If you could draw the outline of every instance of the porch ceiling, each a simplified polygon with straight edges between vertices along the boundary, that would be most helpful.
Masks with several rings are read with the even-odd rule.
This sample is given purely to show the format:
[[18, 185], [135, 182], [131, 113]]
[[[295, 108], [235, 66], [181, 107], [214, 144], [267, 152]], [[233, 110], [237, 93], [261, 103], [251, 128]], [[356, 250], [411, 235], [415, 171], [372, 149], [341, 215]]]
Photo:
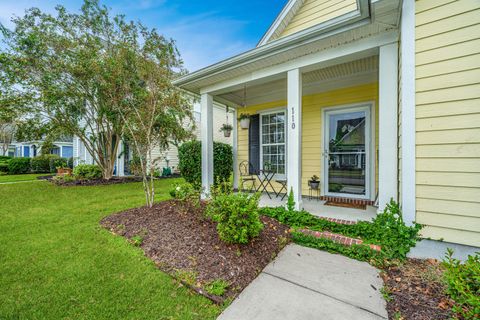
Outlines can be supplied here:
[[[260, 70], [287, 62], [297, 58], [329, 49], [334, 48], [340, 45], [354, 42], [357, 40], [371, 37], [398, 29], [399, 13], [400, 0], [372, 0], [371, 9], [371, 17], [369, 21], [359, 21], [354, 27], [347, 29], [333, 30], [316, 38], [306, 41], [302, 41], [284, 48], [280, 47], [273, 52], [266, 51], [265, 46], [261, 46], [245, 53], [192, 73], [181, 78], [175, 81], [176, 84], [184, 89], [198, 94], [202, 88], [205, 88], [220, 82], [248, 75]], [[278, 81], [280, 85], [283, 80], [280, 75], [273, 81]], [[239, 88], [231, 88], [234, 90]]]
[[[366, 58], [356, 60], [312, 71], [303, 74], [303, 95], [323, 92], [364, 83], [375, 82], [378, 78], [378, 56], [371, 56]], [[283, 78], [268, 82], [255, 85], [248, 85], [243, 88], [223, 94], [219, 95], [222, 100], [226, 100], [237, 105], [242, 105], [244, 104], [251, 105], [273, 101], [286, 100], [286, 88], [287, 84], [285, 76]]]

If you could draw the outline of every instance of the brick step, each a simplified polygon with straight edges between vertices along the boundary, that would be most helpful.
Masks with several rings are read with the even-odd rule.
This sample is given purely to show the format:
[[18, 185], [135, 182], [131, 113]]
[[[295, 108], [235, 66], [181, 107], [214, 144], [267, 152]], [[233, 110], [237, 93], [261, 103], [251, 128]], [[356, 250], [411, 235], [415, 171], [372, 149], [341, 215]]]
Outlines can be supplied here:
[[341, 219], [329, 217], [319, 217], [320, 219], [325, 220], [332, 222], [334, 222], [339, 224], [350, 225], [354, 225], [358, 223], [355, 221]]
[[[359, 245], [363, 244], [363, 240], [355, 238], [351, 238], [340, 234], [333, 233], [326, 231], [320, 232], [322, 231], [315, 231], [307, 229], [299, 229], [298, 231], [306, 235], [312, 236], [318, 238], [330, 239], [334, 242], [344, 245], [348, 246], [355, 245]], [[373, 250], [377, 251], [381, 251], [381, 246], [373, 244], [364, 244], [369, 246]]]

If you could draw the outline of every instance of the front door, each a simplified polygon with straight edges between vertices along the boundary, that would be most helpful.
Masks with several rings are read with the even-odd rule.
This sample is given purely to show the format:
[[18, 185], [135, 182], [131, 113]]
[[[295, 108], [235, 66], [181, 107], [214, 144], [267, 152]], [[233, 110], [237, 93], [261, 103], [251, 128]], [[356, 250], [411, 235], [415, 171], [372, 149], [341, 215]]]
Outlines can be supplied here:
[[324, 153], [324, 186], [325, 194], [335, 196], [353, 198], [369, 198], [370, 165], [370, 106], [363, 106], [345, 109], [331, 110], [325, 112]]

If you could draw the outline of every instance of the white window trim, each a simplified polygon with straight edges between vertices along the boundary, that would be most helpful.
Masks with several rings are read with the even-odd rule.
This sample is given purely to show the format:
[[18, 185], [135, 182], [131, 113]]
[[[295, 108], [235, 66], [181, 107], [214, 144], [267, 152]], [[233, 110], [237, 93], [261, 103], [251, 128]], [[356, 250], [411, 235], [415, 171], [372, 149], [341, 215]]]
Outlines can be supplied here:
[[260, 128], [259, 132], [260, 158], [260, 169], [263, 169], [263, 144], [262, 140], [263, 136], [263, 129], [262, 116], [265, 115], [277, 113], [284, 112], [285, 116], [284, 129], [285, 129], [284, 133], [285, 145], [285, 165], [284, 174], [275, 174], [273, 179], [286, 179], [287, 175], [287, 167], [288, 169], [287, 160], [288, 145], [287, 136], [287, 108], [283, 106], [284, 107], [279, 107], [263, 110], [258, 112], [260, 119], [259, 124]]
[[[321, 176], [323, 180], [323, 184], [321, 190], [321, 194], [322, 196], [326, 195], [351, 198], [374, 200], [376, 194], [375, 190], [376, 166], [375, 159], [376, 161], [376, 137], [375, 133], [376, 123], [376, 117], [375, 112], [376, 108], [375, 101], [367, 101], [358, 103], [326, 107], [322, 109], [321, 122], [322, 133], [323, 137], [321, 140], [322, 160], [321, 165]], [[369, 115], [369, 128], [368, 132], [369, 148], [368, 154], [366, 153], [368, 157], [368, 166], [369, 164], [368, 173], [369, 177], [368, 178], [366, 194], [361, 196], [357, 196], [353, 194], [339, 193], [331, 193], [326, 190], [326, 176], [328, 173], [326, 166], [326, 162], [324, 154], [327, 147], [325, 144], [325, 140], [327, 139], [326, 134], [328, 127], [328, 123], [326, 120], [326, 116], [327, 112], [335, 111], [342, 112], [352, 109], [360, 110], [362, 107], [368, 109]]]

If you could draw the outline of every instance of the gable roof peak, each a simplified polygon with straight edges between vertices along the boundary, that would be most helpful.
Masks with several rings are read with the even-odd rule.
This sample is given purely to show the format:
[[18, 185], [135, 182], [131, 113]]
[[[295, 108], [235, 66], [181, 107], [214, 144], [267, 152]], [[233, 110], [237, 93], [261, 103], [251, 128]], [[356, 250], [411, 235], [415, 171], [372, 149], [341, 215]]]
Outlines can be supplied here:
[[277, 38], [283, 31], [290, 21], [301, 7], [306, 0], [289, 0], [280, 13], [276, 18], [267, 31], [263, 36], [257, 45], [257, 47], [261, 46], [267, 43], [271, 40]]

